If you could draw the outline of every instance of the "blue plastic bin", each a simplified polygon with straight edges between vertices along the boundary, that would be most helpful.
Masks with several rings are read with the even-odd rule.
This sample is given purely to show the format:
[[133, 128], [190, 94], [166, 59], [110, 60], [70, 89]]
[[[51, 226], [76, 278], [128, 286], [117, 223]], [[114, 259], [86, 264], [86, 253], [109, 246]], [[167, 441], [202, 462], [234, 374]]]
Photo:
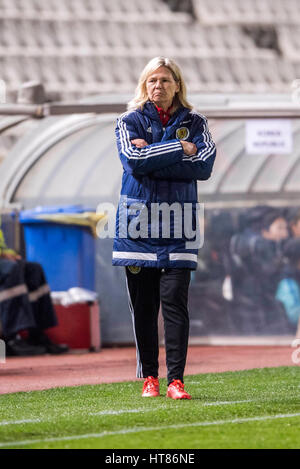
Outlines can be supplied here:
[[72, 225], [40, 219], [37, 215], [46, 214], [59, 214], [63, 213], [68, 214], [81, 213], [95, 210], [88, 208], [75, 205], [71, 206], [55, 207], [39, 207], [34, 210], [28, 210], [20, 212], [20, 221], [24, 227], [24, 234], [26, 250], [26, 257], [28, 261], [37, 262], [43, 266], [48, 282], [52, 291], [64, 291], [74, 287], [81, 287], [91, 290], [95, 290], [95, 240], [90, 229], [88, 227], [77, 225]]

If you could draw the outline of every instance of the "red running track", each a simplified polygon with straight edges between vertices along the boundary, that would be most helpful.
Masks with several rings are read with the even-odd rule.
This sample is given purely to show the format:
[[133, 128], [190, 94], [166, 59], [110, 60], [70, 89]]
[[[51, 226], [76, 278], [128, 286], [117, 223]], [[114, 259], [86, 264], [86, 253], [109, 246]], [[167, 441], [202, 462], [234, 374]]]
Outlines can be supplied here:
[[[123, 381], [134, 380], [136, 364], [135, 355], [135, 348], [130, 347], [124, 348], [104, 348], [98, 353], [67, 354], [58, 356], [21, 357], [23, 358], [9, 357], [5, 364], [0, 363], [0, 394], [12, 393], [23, 391], [42, 390], [57, 387], [117, 382]], [[294, 366], [291, 355], [293, 351], [292, 347], [282, 346], [190, 346], [189, 349], [186, 370], [186, 375], [202, 373], [210, 373], [268, 367], [289, 366]], [[164, 349], [160, 349], [160, 377], [166, 377], [165, 355]]]

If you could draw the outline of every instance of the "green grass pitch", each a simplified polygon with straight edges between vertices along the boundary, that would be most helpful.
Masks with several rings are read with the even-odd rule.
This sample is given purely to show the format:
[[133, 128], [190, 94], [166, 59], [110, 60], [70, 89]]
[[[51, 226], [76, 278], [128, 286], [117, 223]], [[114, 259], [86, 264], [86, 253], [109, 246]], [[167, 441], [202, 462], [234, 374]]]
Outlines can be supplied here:
[[0, 449], [11, 448], [94, 448], [117, 449], [185, 449], [218, 448], [300, 448], [300, 368], [296, 366], [222, 373], [194, 375], [185, 377], [186, 389], [192, 394], [193, 400], [177, 401], [166, 398], [166, 379], [161, 379], [161, 398], [141, 398], [142, 381], [65, 388], [4, 395], [0, 395]]

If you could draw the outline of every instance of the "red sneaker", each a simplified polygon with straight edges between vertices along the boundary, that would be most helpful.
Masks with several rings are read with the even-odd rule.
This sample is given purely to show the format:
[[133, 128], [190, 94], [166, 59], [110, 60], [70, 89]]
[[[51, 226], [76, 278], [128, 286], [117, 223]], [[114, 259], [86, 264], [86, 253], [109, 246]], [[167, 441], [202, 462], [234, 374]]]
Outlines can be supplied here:
[[184, 389], [184, 385], [181, 380], [173, 380], [168, 387], [167, 393], [167, 397], [169, 397], [173, 399], [191, 399], [191, 395], [188, 394]]
[[153, 376], [150, 376], [146, 378], [143, 386], [142, 397], [155, 397], [160, 396], [159, 387], [159, 382], [158, 378], [154, 378]]

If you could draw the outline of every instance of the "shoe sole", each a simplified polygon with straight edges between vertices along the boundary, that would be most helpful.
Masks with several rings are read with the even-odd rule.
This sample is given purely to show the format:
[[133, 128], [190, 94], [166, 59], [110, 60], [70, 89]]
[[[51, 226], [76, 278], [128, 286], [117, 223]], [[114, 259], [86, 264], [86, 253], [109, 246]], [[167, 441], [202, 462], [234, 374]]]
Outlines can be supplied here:
[[174, 400], [190, 400], [192, 399], [191, 396], [187, 397], [175, 397], [169, 396], [167, 393], [166, 396], [168, 398], [170, 398]]

